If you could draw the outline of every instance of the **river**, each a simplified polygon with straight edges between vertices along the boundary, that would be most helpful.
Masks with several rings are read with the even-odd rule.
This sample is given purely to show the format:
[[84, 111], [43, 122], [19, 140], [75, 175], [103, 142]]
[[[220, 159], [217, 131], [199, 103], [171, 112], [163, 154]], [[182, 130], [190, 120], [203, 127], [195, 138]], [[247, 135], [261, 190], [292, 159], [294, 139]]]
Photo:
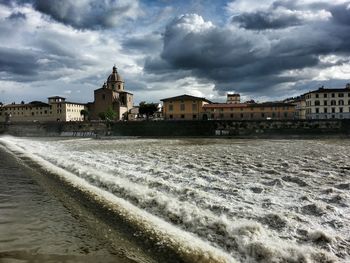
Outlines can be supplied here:
[[[1, 137], [0, 143], [16, 156], [24, 156], [49, 171], [100, 197], [137, 229], [152, 240], [156, 240], [155, 245], [165, 246], [177, 252], [180, 259], [189, 262], [291, 262], [350, 262], [350, 140], [237, 140], [215, 139], [123, 139], [108, 140], [53, 138], [27, 138]], [[69, 229], [57, 227], [56, 232], [69, 240]], [[45, 226], [46, 217], [37, 222], [39, 228]], [[57, 225], [66, 220], [57, 219]]]

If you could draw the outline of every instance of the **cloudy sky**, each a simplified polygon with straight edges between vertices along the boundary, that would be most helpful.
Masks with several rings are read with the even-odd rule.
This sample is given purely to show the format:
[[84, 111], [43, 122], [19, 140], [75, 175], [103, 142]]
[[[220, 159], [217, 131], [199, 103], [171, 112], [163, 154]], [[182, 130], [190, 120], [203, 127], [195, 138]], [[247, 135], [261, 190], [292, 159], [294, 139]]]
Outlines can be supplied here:
[[336, 0], [167, 0], [0, 0], [0, 101], [5, 103], [36, 100], [46, 100], [47, 96], [58, 95], [65, 96], [71, 101], [85, 102], [93, 100], [93, 90], [101, 87], [115, 64], [125, 81], [125, 88], [134, 94], [136, 103], [141, 101], [156, 102], [160, 99], [185, 93], [209, 98], [215, 101], [223, 101], [227, 92], [239, 92], [244, 98], [262, 101], [279, 99], [294, 96], [316, 88], [321, 85], [328, 87], [344, 87], [350, 80], [350, 1]]

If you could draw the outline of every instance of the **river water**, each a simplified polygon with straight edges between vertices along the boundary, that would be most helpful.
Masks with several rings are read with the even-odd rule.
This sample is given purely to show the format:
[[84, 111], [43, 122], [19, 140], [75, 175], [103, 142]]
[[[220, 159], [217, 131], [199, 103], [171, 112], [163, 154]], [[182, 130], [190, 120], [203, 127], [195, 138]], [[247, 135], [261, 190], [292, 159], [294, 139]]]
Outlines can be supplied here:
[[35, 174], [29, 169], [20, 164], [17, 160], [0, 148], [0, 262], [72, 262], [89, 262], [93, 263], [98, 262], [113, 262], [126, 263], [137, 262], [119, 254], [110, 245], [107, 240], [97, 239], [92, 233], [87, 225], [76, 218], [76, 213], [72, 213], [56, 198], [48, 193], [45, 188], [35, 180]]
[[106, 202], [115, 203], [118, 209], [123, 209], [125, 217], [131, 217], [130, 222], [148, 229], [150, 235], [157, 235], [158, 243], [160, 236], [165, 242], [170, 242], [173, 249], [197, 254], [193, 261], [205, 261], [198, 258], [198, 254], [204, 253], [209, 261], [242, 262], [350, 262], [350, 140], [244, 140], [202, 139], [134, 139], [98, 140], [91, 139], [27, 138], [1, 137], [0, 142], [17, 155], [22, 154], [49, 170], [64, 175], [65, 180], [70, 180], [85, 187], [93, 187], [96, 194], [104, 197]]

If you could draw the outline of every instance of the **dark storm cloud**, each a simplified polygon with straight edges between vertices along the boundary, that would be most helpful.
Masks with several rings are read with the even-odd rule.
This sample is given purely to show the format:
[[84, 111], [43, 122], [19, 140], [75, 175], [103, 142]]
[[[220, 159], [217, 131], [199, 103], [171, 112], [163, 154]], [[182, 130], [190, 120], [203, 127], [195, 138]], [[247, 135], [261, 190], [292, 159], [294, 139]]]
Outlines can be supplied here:
[[339, 5], [331, 8], [330, 10], [333, 18], [336, 22], [341, 24], [350, 26], [350, 3], [347, 4]]
[[[160, 58], [146, 61], [145, 68], [147, 72], [163, 74], [180, 70], [187, 70], [188, 74], [212, 81], [219, 92], [232, 90], [265, 94], [274, 90], [283, 83], [290, 83], [312, 76], [300, 76], [286, 73], [307, 68], [321, 69], [341, 62], [327, 63], [320, 61], [320, 56], [334, 55], [341, 56], [350, 56], [350, 28], [347, 23], [348, 13], [339, 6], [332, 8], [333, 19], [316, 20], [311, 23], [305, 23], [297, 27], [279, 28], [294, 24], [289, 21], [295, 21], [288, 16], [279, 20], [286, 22], [275, 24], [276, 31], [271, 25], [263, 24], [264, 28], [269, 26], [272, 30], [262, 31], [258, 34], [253, 31], [235, 27], [221, 28], [207, 25], [204, 21], [199, 22], [198, 15], [187, 15], [174, 20], [166, 28], [164, 36], [164, 47]], [[253, 17], [257, 12], [249, 14]], [[259, 27], [253, 24], [249, 27]]]
[[243, 13], [232, 18], [232, 23], [238, 23], [240, 27], [248, 29], [258, 30], [283, 28], [302, 24], [302, 19], [298, 18], [295, 14], [282, 14], [260, 11], [252, 13]]
[[139, 51], [148, 53], [151, 52], [160, 51], [162, 48], [162, 39], [160, 35], [158, 34], [151, 34], [147, 35], [139, 36], [135, 36], [128, 38], [124, 39], [122, 43], [122, 46], [125, 51], [133, 52], [140, 52]]
[[0, 50], [0, 72], [6, 72], [10, 74], [23, 75], [27, 76], [28, 75], [36, 75], [36, 72], [39, 67], [37, 60], [38, 54], [32, 51], [25, 51], [16, 49], [1, 47]]
[[43, 80], [62, 77], [62, 74], [61, 70], [70, 68], [73, 69], [82, 69], [86, 66], [93, 65], [91, 61], [85, 59], [79, 58], [71, 53], [65, 53], [62, 51], [46, 46], [46, 50], [27, 50], [10, 48], [0, 47], [0, 73], [2, 73], [2, 79], [13, 80], [19, 82]]
[[54, 19], [65, 24], [81, 29], [90, 29], [109, 28], [118, 24], [124, 20], [131, 19], [138, 15], [134, 13], [137, 8], [137, 1], [132, 2], [111, 0], [97, 1], [87, 0], [89, 1], [75, 0], [63, 0], [59, 1], [55, 0], [33, 0], [34, 7], [39, 11], [50, 16]]

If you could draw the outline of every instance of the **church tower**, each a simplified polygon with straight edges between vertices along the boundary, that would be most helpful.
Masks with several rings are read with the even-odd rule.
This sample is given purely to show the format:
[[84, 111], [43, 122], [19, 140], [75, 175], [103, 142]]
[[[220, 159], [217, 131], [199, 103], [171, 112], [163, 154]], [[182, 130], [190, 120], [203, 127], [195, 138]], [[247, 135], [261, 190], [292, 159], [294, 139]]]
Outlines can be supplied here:
[[91, 113], [91, 119], [95, 120], [102, 119], [101, 115], [102, 116], [111, 108], [116, 114], [115, 120], [127, 119], [129, 110], [133, 107], [133, 94], [124, 90], [124, 82], [117, 70], [116, 66], [114, 66], [112, 72], [108, 77], [106, 81], [101, 88], [94, 90], [94, 102], [90, 104], [89, 109]]
[[116, 66], [113, 66], [113, 70], [112, 72], [107, 79], [107, 88], [108, 88], [114, 91], [124, 91], [124, 82], [120, 75], [117, 71], [117, 70]]

